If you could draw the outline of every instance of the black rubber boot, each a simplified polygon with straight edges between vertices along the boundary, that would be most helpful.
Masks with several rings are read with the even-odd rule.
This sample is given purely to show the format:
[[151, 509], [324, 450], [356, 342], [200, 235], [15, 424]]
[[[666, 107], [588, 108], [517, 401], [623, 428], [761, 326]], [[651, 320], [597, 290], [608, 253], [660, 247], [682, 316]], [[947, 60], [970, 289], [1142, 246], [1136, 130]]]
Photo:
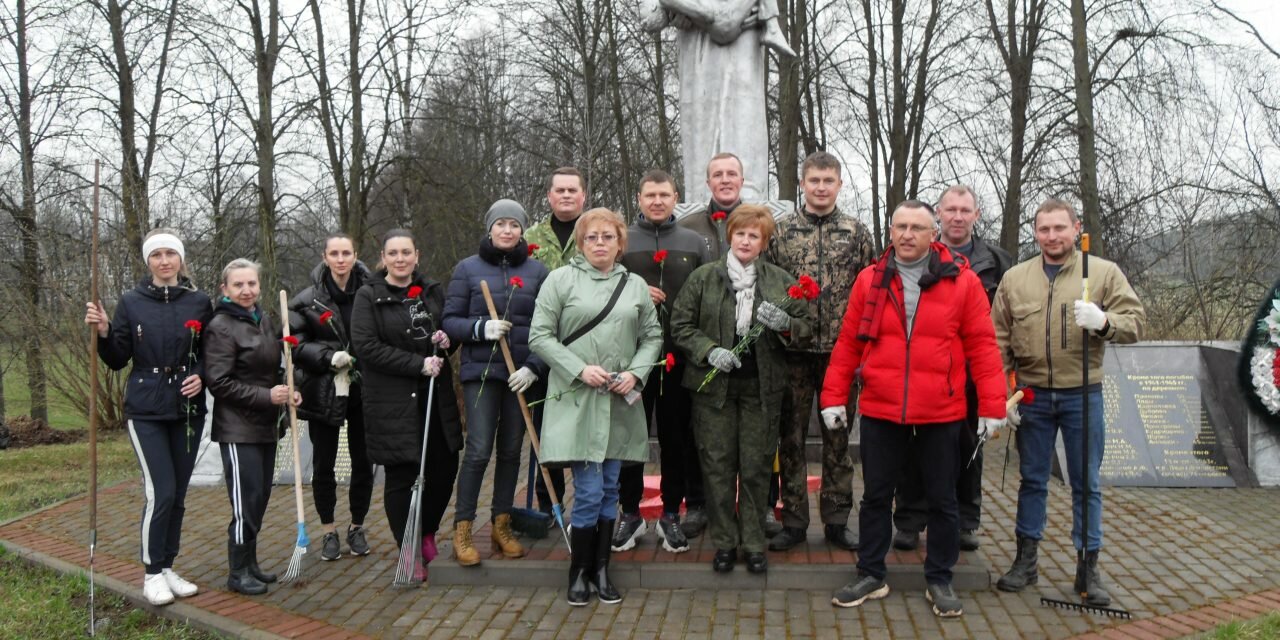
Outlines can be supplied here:
[[268, 584], [277, 582], [277, 575], [273, 573], [266, 573], [259, 567], [257, 555], [257, 539], [247, 544], [249, 551], [248, 572], [260, 582]]
[[[596, 536], [594, 562], [591, 572], [591, 581], [601, 602], [608, 604], [613, 604], [621, 602], [622, 596], [612, 584], [608, 575], [608, 570], [611, 558], [612, 548], [610, 536], [602, 534]], [[609, 532], [613, 531], [616, 520], [600, 520], [597, 524], [597, 532]]]
[[228, 555], [230, 571], [227, 581], [227, 588], [232, 591], [247, 595], [260, 595], [267, 592], [267, 586], [252, 575], [248, 569], [250, 553], [249, 544], [239, 545], [228, 542]]
[[1111, 599], [1108, 592], [1101, 582], [1100, 575], [1097, 570], [1098, 550], [1085, 552], [1077, 551], [1077, 566], [1075, 586], [1076, 592], [1084, 596], [1083, 601], [1086, 605], [1105, 607], [1111, 605]]
[[[567, 600], [571, 606], [585, 606], [590, 600], [591, 588], [588, 576], [594, 562], [596, 549], [595, 545], [598, 531], [598, 527], [582, 528], [573, 527], [570, 532], [571, 554]], [[606, 543], [610, 541], [605, 535]]]
[[997, 588], [1002, 591], [1011, 592], [1019, 592], [1028, 586], [1036, 584], [1038, 580], [1037, 558], [1038, 552], [1038, 541], [1027, 537], [1017, 536], [1017, 554], [1011, 568], [997, 581]]

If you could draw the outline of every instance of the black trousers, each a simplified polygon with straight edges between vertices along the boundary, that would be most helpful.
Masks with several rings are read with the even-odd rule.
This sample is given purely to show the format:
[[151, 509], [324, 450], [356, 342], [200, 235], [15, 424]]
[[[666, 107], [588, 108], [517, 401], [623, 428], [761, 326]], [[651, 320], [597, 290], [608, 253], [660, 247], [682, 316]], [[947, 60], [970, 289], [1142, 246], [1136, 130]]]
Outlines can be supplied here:
[[228, 494], [232, 509], [232, 518], [228, 528], [228, 535], [231, 543], [239, 545], [256, 542], [271, 494], [276, 454], [276, 443], [220, 443], [220, 448]]
[[185, 511], [185, 497], [198, 452], [204, 425], [203, 416], [192, 416], [189, 434], [186, 419], [160, 421], [128, 420], [128, 432], [143, 478], [145, 502], [140, 526], [141, 558], [148, 574], [157, 574], [166, 568], [171, 568], [179, 550], [181, 532]]
[[[976, 430], [978, 418], [976, 388], [971, 379], [965, 384], [968, 408], [964, 429], [960, 432], [960, 458], [955, 479], [956, 495], [958, 503], [959, 528], [965, 530], [979, 529], [981, 517], [983, 453], [980, 449], [971, 465], [967, 464], [978, 442]], [[913, 458], [909, 458], [905, 472], [897, 491], [893, 520], [896, 528], [903, 531], [920, 532], [925, 529], [928, 517], [928, 505], [924, 492], [921, 468]]]
[[[352, 524], [363, 524], [369, 510], [373, 486], [373, 467], [367, 456], [363, 413], [359, 385], [351, 385], [351, 395], [347, 401], [347, 448], [351, 464], [351, 473], [348, 491], [348, 499]], [[309, 422], [308, 433], [313, 446], [313, 470], [312, 485], [314, 502], [322, 524], [332, 524], [335, 520], [335, 510], [337, 499], [337, 487], [335, 469], [342, 425], [313, 420]]]
[[[424, 535], [435, 533], [452, 496], [459, 463], [459, 454], [449, 448], [438, 413], [434, 417], [428, 435], [423, 492], [420, 502], [420, 532]], [[402, 539], [410, 510], [413, 486], [419, 473], [419, 462], [385, 466], [384, 503], [387, 518], [398, 547], [403, 543]]]
[[[701, 467], [693, 435], [691, 393], [680, 383], [684, 370], [683, 365], [678, 365], [669, 373], [655, 368], [643, 390], [643, 399], [646, 415], [646, 423], [656, 422], [656, 430], [660, 448], [660, 487], [664, 513], [677, 514], [683, 501], [691, 508], [702, 508], [705, 504]], [[643, 496], [643, 463], [623, 466], [620, 476], [619, 506], [622, 512], [635, 515], [639, 510], [639, 504]]]
[[861, 420], [861, 456], [865, 488], [859, 511], [859, 548], [857, 565], [859, 574], [883, 579], [886, 574], [885, 560], [892, 538], [891, 508], [896, 487], [910, 458], [914, 457], [921, 469], [925, 496], [928, 503], [928, 531], [925, 569], [926, 581], [931, 584], [951, 584], [952, 569], [959, 556], [959, 531], [954, 478], [959, 456], [959, 432], [966, 427], [963, 422], [920, 425], [905, 425], [863, 416]]

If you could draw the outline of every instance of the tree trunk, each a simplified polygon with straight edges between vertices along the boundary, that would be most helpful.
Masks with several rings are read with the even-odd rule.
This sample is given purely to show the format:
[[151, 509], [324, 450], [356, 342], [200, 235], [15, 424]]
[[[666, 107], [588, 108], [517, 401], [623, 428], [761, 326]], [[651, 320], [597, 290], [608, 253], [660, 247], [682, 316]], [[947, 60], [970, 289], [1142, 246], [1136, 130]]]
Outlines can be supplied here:
[[123, 9], [117, 0], [107, 0], [107, 15], [115, 61], [119, 100], [117, 114], [119, 125], [122, 158], [121, 171], [121, 206], [125, 221], [125, 246], [129, 256], [128, 263], [136, 281], [146, 274], [145, 259], [141, 254], [142, 239], [150, 227], [147, 189], [139, 161], [139, 152], [136, 140], [137, 123], [133, 66], [126, 49]]
[[1100, 200], [1097, 181], [1097, 157], [1093, 119], [1092, 84], [1087, 36], [1086, 14], [1083, 0], [1071, 0], [1073, 58], [1075, 79], [1074, 83], [1077, 115], [1077, 133], [1079, 149], [1080, 175], [1080, 194], [1085, 232], [1091, 232], [1091, 252], [1100, 255], [1105, 255], [1101, 221]]
[[674, 152], [669, 125], [666, 114], [665, 73], [665, 61], [663, 55], [663, 48], [662, 39], [660, 33], [653, 33], [652, 38], [655, 50], [654, 69], [654, 85], [660, 156], [662, 163], [662, 168], [674, 176], [682, 175], [682, 167], [678, 168], [674, 166]]
[[[608, 58], [613, 116], [616, 140], [620, 163], [620, 170], [624, 193], [631, 188], [638, 188], [638, 177], [631, 161], [621, 88], [618, 59], [616, 12], [613, 2], [605, 3], [607, 14], [606, 28], [608, 36]], [[638, 204], [634, 198], [623, 198], [621, 202], [624, 219], [630, 222], [635, 218]]]
[[28, 330], [24, 347], [30, 397], [30, 417], [48, 422], [47, 379], [40, 339], [42, 314], [40, 301], [43, 289], [41, 279], [41, 264], [37, 231], [34, 162], [35, 146], [32, 128], [32, 110], [33, 96], [30, 87], [27, 34], [27, 12], [25, 0], [17, 0], [16, 26], [19, 90], [19, 116], [18, 129], [21, 158], [22, 193], [20, 210], [15, 215], [21, 241], [22, 256], [19, 265], [19, 287], [24, 292]]
[[801, 37], [806, 27], [806, 8], [803, 0], [794, 0], [786, 4], [791, 6], [780, 14], [789, 20], [784, 26], [791, 48], [800, 55], [790, 59], [778, 57], [779, 79], [779, 114], [777, 163], [776, 168], [779, 188], [778, 199], [798, 202], [798, 177], [801, 116], [800, 84], [801, 66]]
[[264, 33], [260, 3], [254, 0], [250, 14], [254, 39], [257, 88], [257, 116], [254, 122], [257, 169], [257, 219], [259, 238], [259, 259], [262, 265], [261, 284], [265, 299], [270, 300], [278, 288], [277, 250], [275, 237], [277, 225], [274, 188], [274, 152], [275, 138], [273, 112], [273, 84], [274, 70], [279, 51], [279, 13], [278, 0], [268, 0], [268, 22]]
[[347, 0], [349, 36], [349, 82], [352, 105], [352, 119], [351, 123], [352, 137], [351, 156], [349, 169], [347, 218], [342, 226], [345, 232], [357, 240], [363, 237], [366, 224], [367, 198], [369, 187], [366, 183], [366, 170], [365, 165], [366, 139], [363, 127], [363, 101], [362, 72], [359, 57], [360, 35], [363, 22], [363, 0]]
[[863, 0], [862, 4], [867, 32], [866, 50], [868, 63], [866, 103], [869, 131], [868, 141], [870, 149], [870, 157], [872, 213], [873, 235], [877, 253], [883, 249], [887, 232], [887, 225], [882, 226], [882, 220], [888, 221], [888, 214], [880, 200], [880, 171], [879, 146], [881, 133], [877, 93], [876, 79], [879, 62], [878, 58], [871, 0]]

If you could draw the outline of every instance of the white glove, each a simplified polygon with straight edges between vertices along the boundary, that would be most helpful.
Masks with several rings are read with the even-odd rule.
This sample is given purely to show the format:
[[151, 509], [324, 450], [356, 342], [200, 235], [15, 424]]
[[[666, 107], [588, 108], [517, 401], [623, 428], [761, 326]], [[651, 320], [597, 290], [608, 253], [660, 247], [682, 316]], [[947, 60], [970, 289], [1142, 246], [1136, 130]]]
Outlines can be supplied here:
[[502, 320], [487, 320], [484, 325], [484, 336], [486, 340], [498, 340], [504, 336], [510, 331], [512, 324], [510, 321]]
[[847, 411], [845, 406], [833, 406], [821, 409], [821, 416], [824, 424], [828, 430], [834, 431], [844, 429], [847, 425]]
[[1007, 424], [1012, 431], [1016, 431], [1020, 424], [1022, 419], [1017, 406], [1016, 405], [1008, 410], [1006, 420]]
[[1005, 420], [997, 418], [980, 417], [977, 426], [977, 433], [979, 438], [992, 439], [997, 435]]
[[716, 347], [708, 354], [707, 359], [709, 364], [722, 372], [727, 373], [734, 369], [742, 366], [740, 359], [729, 350], [722, 347]]
[[511, 391], [518, 393], [523, 393], [529, 389], [540, 377], [526, 366], [520, 368], [509, 376], [508, 381], [508, 385]]
[[347, 368], [354, 362], [354, 358], [346, 351], [336, 351], [331, 358], [331, 364], [332, 368], [339, 370]]
[[770, 302], [764, 300], [757, 309], [757, 319], [767, 327], [775, 331], [782, 332], [787, 332], [790, 328], [792, 319], [784, 310]]
[[336, 372], [333, 379], [335, 390], [335, 396], [340, 397], [348, 397], [350, 393], [350, 374], [348, 369], [343, 369]]
[[1107, 319], [1105, 313], [1094, 303], [1081, 300], [1074, 301], [1074, 311], [1076, 324], [1082, 328], [1092, 331], [1099, 332], [1103, 330], [1107, 323]]
[[447, 350], [450, 347], [451, 343], [446, 333], [442, 330], [436, 330], [431, 337], [431, 342], [439, 348]]
[[430, 356], [425, 358], [422, 370], [422, 374], [429, 377], [435, 377], [439, 375], [443, 366], [443, 359], [437, 356]]

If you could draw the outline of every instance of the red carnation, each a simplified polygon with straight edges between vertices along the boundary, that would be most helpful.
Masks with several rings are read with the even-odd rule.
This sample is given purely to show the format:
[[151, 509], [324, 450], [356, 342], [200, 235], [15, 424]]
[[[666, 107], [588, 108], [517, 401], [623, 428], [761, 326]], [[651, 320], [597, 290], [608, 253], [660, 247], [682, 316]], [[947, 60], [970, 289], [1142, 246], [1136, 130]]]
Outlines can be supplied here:
[[674, 354], [670, 352], [668, 352], [665, 357], [665, 372], [671, 372], [676, 364], [676, 360]]
[[319, 316], [319, 320], [321, 324], [328, 324], [332, 319], [334, 315], [332, 311], [325, 311]]
[[1034, 400], [1034, 391], [1029, 387], [1022, 388], [1023, 396], [1019, 404], [1030, 405]]
[[664, 262], [668, 255], [668, 250], [664, 249], [661, 249], [654, 252], [653, 259], [655, 262], [660, 264]]
[[297, 337], [292, 335], [283, 336], [282, 340], [287, 343], [293, 347], [297, 347], [299, 345], [299, 341]]
[[727, 216], [726, 212], [720, 211], [712, 213], [710, 217], [713, 222], [720, 222], [724, 220]]
[[528, 255], [531, 256], [539, 249], [540, 249], [540, 245], [533, 243], [529, 243], [527, 246], [528, 251]]
[[199, 334], [202, 330], [202, 323], [198, 320], [193, 319], [185, 322], [184, 327], [190, 330], [194, 334]]
[[801, 286], [797, 285], [793, 285], [788, 288], [788, 296], [793, 299], [801, 299], [805, 297], [804, 291]]
[[407, 293], [409, 298], [418, 298], [421, 294], [423, 290], [421, 286], [415, 285], [409, 288]]
[[523, 279], [518, 276], [514, 276], [510, 278], [510, 285], [514, 288], [523, 288], [524, 284]]

